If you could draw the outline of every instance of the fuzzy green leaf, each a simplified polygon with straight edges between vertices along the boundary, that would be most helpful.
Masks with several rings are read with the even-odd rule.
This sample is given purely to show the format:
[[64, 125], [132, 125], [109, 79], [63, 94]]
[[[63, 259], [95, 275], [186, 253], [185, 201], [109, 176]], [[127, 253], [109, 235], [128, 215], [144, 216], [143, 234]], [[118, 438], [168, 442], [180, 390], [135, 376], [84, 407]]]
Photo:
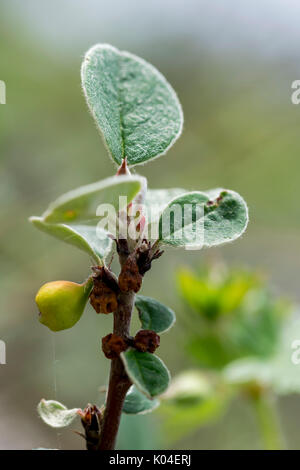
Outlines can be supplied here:
[[[199, 244], [200, 249], [203, 245], [203, 240], [204, 236], [203, 227], [204, 204], [209, 200], [208, 196], [200, 192], [191, 192], [180, 195], [171, 201], [161, 214], [159, 222], [159, 239], [165, 244], [173, 246], [183, 246]], [[184, 212], [185, 208], [191, 208], [191, 211], [187, 214], [192, 216], [190, 217], [185, 216]]]
[[[215, 189], [207, 192], [210, 200], [216, 203], [217, 207], [215, 208], [211, 207], [207, 212], [205, 210], [204, 223], [204, 246], [211, 247], [235, 240], [241, 236], [246, 229], [248, 222], [248, 208], [243, 198], [237, 193], [231, 190]], [[222, 198], [218, 204], [217, 200], [220, 197]]]
[[126, 156], [130, 166], [139, 164], [164, 154], [180, 135], [182, 129], [183, 119], [181, 107], [175, 92], [163, 76], [151, 65], [142, 59], [127, 52], [121, 51], [107, 44], [97, 44], [87, 52], [82, 65], [82, 83], [87, 102], [101, 132], [109, 152], [115, 162], [120, 164]]
[[112, 243], [112, 241], [104, 230], [98, 228], [96, 231], [96, 226], [80, 225], [50, 224], [45, 222], [41, 217], [32, 217], [28, 220], [36, 227], [42, 231], [52, 236], [78, 248], [91, 256], [96, 263], [102, 265], [103, 261], [110, 251]]
[[156, 300], [149, 297], [140, 295], [136, 296], [135, 305], [138, 311], [140, 320], [142, 324], [142, 328], [146, 330], [152, 330], [158, 333], [162, 333], [170, 329], [173, 325], [176, 319], [174, 311]]
[[78, 411], [81, 410], [77, 408], [69, 410], [62, 404], [56, 401], [52, 400], [45, 401], [47, 400], [42, 399], [39, 404], [37, 410], [38, 408], [38, 413], [43, 421], [50, 426], [56, 428], [60, 428], [69, 426], [78, 415]]
[[132, 176], [122, 175], [108, 178], [99, 182], [80, 187], [63, 195], [53, 202], [42, 216], [45, 222], [50, 223], [55, 223], [74, 224], [84, 220], [87, 224], [92, 221], [96, 221], [96, 213], [97, 207], [101, 204], [111, 204], [117, 211], [124, 208], [125, 200], [119, 200], [119, 196], [127, 197], [127, 204], [135, 197], [142, 187], [143, 178], [138, 176]]
[[159, 406], [160, 403], [158, 399], [149, 399], [142, 393], [137, 389], [135, 385], [132, 385], [127, 393], [123, 407], [123, 412], [127, 414], [144, 414], [148, 413], [152, 411]]
[[299, 315], [289, 319], [282, 331], [281, 338], [277, 350], [271, 358], [263, 360], [249, 357], [237, 360], [227, 366], [224, 372], [225, 380], [232, 384], [239, 385], [255, 382], [272, 388], [277, 393], [283, 395], [294, 393], [300, 393], [300, 324]]
[[162, 361], [155, 355], [145, 352], [140, 352], [134, 349], [130, 349], [121, 354], [121, 357], [128, 375], [131, 380], [141, 392], [150, 398], [152, 398], [163, 393], [168, 387], [170, 379], [170, 375], [168, 370]]
[[[233, 191], [217, 189], [206, 193], [198, 192], [192, 192], [183, 194], [172, 200], [164, 210], [161, 215], [159, 223], [159, 237], [162, 243], [173, 246], [187, 246], [191, 249], [214, 246], [227, 242], [232, 241], [239, 237], [245, 231], [248, 221], [248, 209], [242, 197]], [[184, 219], [184, 207], [191, 207], [193, 215], [191, 219]], [[174, 210], [175, 217], [170, 217], [170, 223], [165, 224], [168, 220], [167, 215]]]
[[159, 219], [160, 215], [167, 205], [175, 198], [187, 192], [186, 190], [178, 188], [173, 188], [169, 189], [157, 189], [151, 190], [150, 188], [147, 192], [145, 202], [148, 220], [149, 223], [153, 223]]

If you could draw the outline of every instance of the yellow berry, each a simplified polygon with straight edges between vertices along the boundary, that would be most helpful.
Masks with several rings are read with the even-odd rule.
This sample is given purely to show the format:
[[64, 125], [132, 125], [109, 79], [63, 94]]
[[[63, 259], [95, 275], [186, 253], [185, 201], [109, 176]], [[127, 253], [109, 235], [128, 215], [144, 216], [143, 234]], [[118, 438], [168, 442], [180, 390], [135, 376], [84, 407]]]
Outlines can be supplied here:
[[68, 281], [56, 281], [45, 283], [39, 290], [35, 299], [40, 312], [39, 321], [53, 331], [61, 331], [72, 327], [78, 322], [82, 315], [93, 285], [91, 278], [84, 283], [80, 284]]

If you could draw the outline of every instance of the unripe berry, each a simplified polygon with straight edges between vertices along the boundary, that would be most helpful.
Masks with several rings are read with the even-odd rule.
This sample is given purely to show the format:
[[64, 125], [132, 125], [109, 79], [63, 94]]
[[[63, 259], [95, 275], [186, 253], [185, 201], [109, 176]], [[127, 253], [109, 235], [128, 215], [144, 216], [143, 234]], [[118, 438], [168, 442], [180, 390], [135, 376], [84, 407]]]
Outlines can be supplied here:
[[85, 283], [79, 284], [68, 281], [56, 281], [47, 283], [42, 286], [38, 292], [35, 299], [40, 312], [39, 321], [53, 331], [58, 331], [67, 329], [73, 327], [79, 320], [84, 310], [93, 284], [91, 279], [88, 279]]

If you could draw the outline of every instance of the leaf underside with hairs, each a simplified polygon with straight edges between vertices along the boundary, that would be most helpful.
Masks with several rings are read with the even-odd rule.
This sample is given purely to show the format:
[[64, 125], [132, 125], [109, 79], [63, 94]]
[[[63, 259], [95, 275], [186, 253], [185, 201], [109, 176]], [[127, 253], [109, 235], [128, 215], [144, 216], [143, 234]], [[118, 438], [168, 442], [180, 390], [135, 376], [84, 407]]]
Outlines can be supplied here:
[[[87, 224], [93, 222], [97, 223], [96, 215], [97, 207], [102, 204], [109, 204], [113, 206], [115, 210], [119, 211], [134, 198], [141, 189], [144, 178], [137, 176], [132, 176], [123, 175], [119, 176], [114, 176], [95, 183], [80, 187], [63, 195], [53, 202], [42, 216], [45, 222], [50, 223], [76, 224], [79, 222]], [[124, 199], [119, 200], [120, 196], [128, 198]]]
[[123, 412], [126, 414], [144, 414], [148, 413], [152, 411], [158, 407], [160, 403], [158, 399], [150, 399], [137, 389], [135, 385], [132, 385], [127, 393], [123, 407]]
[[182, 129], [183, 119], [181, 107], [175, 92], [166, 80], [153, 66], [137, 56], [117, 49], [107, 44], [98, 44], [90, 49], [85, 56], [82, 66], [82, 84], [89, 108], [98, 125], [110, 154], [114, 161], [119, 165], [126, 156], [129, 165], [140, 164], [164, 154], [180, 135]]
[[62, 404], [56, 401], [52, 400], [47, 400], [42, 399], [38, 406], [38, 413], [42, 420], [47, 424], [52, 427], [56, 428], [60, 428], [69, 426], [78, 415], [79, 408], [72, 409], [68, 409]]
[[102, 265], [111, 248], [112, 242], [111, 238], [109, 238], [104, 230], [99, 228], [98, 229], [94, 226], [82, 225], [76, 225], [54, 224], [47, 223], [40, 217], [31, 217], [29, 220], [35, 227], [48, 234], [68, 244], [72, 245], [85, 252], [92, 257], [97, 264]]
[[162, 361], [156, 356], [147, 352], [140, 352], [134, 349], [130, 349], [120, 355], [121, 357], [128, 375], [131, 380], [141, 392], [150, 398], [152, 398], [163, 393], [168, 387], [170, 379], [170, 375], [168, 370]]
[[176, 319], [173, 310], [167, 307], [161, 303], [154, 299], [140, 295], [137, 295], [135, 301], [135, 305], [138, 311], [140, 320], [142, 325], [142, 328], [146, 330], [152, 330], [158, 333], [162, 333], [169, 330], [173, 325]]

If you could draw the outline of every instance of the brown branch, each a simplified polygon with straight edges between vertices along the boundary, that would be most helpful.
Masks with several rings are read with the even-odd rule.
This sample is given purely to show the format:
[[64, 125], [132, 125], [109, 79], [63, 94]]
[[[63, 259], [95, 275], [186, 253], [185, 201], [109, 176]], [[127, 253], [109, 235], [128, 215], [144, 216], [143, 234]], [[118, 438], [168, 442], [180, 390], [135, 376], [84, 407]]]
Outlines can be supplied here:
[[[99, 446], [98, 450], [114, 450], [124, 402], [127, 392], [130, 387], [131, 383], [126, 373], [122, 362], [120, 358], [116, 358], [111, 361], [110, 377], [105, 410], [102, 426]], [[124, 339], [128, 339], [130, 335], [130, 324], [135, 295], [131, 290], [130, 292], [119, 294], [118, 301], [118, 307], [114, 315], [114, 333]]]

